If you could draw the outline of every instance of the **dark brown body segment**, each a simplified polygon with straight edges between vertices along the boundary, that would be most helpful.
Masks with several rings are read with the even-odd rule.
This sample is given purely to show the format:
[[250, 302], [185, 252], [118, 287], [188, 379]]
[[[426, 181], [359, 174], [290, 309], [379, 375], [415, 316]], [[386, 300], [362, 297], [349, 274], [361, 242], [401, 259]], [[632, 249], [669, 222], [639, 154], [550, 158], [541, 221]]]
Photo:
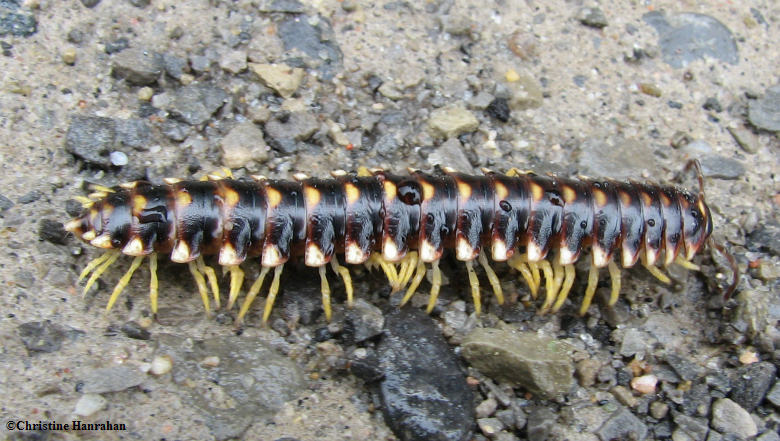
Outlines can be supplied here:
[[249, 255], [256, 256], [261, 254], [265, 233], [267, 213], [267, 202], [264, 186], [252, 181], [224, 180], [217, 182], [220, 184], [219, 193], [222, 199], [222, 216], [224, 220], [223, 243], [220, 253], [220, 265], [237, 265], [244, 261]]
[[384, 216], [383, 221], [381, 249], [384, 256], [389, 262], [397, 262], [405, 256], [411, 245], [416, 247], [418, 233], [420, 229], [420, 196], [421, 192], [419, 183], [415, 180], [408, 177], [402, 177], [382, 172], [378, 172], [375, 176], [382, 185], [383, 195], [382, 199]]
[[293, 181], [271, 180], [264, 182], [267, 201], [266, 235], [264, 240], [262, 260], [263, 266], [277, 266], [288, 261], [291, 255], [303, 255], [306, 233], [306, 208], [301, 184]]
[[518, 240], [527, 229], [531, 210], [531, 199], [527, 180], [496, 173], [489, 173], [494, 194], [493, 208], [494, 212], [494, 221], [491, 235], [493, 246], [493, 260], [504, 261], [513, 256], [515, 247], [519, 245]]
[[591, 190], [594, 214], [593, 238], [592, 247], [594, 264], [598, 267], [603, 267], [607, 265], [617, 247], [621, 234], [621, 213], [614, 182], [606, 181], [591, 181]]
[[561, 230], [563, 215], [563, 199], [559, 191], [557, 181], [550, 177], [531, 174], [518, 176], [518, 179], [528, 179], [531, 199], [530, 221], [522, 241], [527, 246], [528, 260], [533, 261], [538, 261], [545, 258], [551, 246], [555, 242]]
[[634, 266], [639, 258], [639, 254], [642, 249], [642, 242], [645, 231], [645, 223], [641, 200], [636, 185], [624, 182], [616, 182], [618, 198], [620, 204], [621, 222], [622, 266], [627, 267]]
[[458, 194], [455, 180], [448, 176], [440, 176], [418, 172], [412, 174], [418, 182], [422, 191], [422, 196], [420, 216], [420, 229], [418, 246], [420, 253], [420, 258], [425, 262], [432, 262], [442, 257], [445, 247], [453, 247], [458, 210]]
[[379, 179], [372, 177], [359, 177], [352, 175], [348, 175], [337, 178], [343, 187], [346, 201], [345, 212], [345, 228], [344, 247], [345, 261], [350, 264], [360, 264], [365, 262], [373, 251], [378, 248], [382, 238], [384, 219], [382, 210], [383, 202], [382, 184]]
[[321, 266], [329, 262], [337, 250], [343, 253], [343, 246], [345, 238], [346, 202], [343, 186], [341, 182], [331, 179], [327, 180], [313, 178], [302, 181], [306, 205], [306, 234], [305, 265], [310, 266]]
[[564, 201], [560, 247], [561, 259], [561, 264], [567, 265], [576, 262], [580, 255], [583, 247], [583, 242], [592, 235], [594, 220], [594, 212], [592, 208], [592, 199], [589, 186], [585, 181], [570, 179], [559, 179], [560, 192]]
[[487, 246], [491, 244], [492, 227], [495, 215], [494, 202], [494, 192], [491, 186], [492, 182], [488, 176], [473, 176], [448, 171], [447, 176], [454, 180], [458, 190], [457, 205], [457, 219], [455, 231], [455, 244], [456, 256], [459, 260], [468, 261], [475, 259], [479, 255], [483, 242]]

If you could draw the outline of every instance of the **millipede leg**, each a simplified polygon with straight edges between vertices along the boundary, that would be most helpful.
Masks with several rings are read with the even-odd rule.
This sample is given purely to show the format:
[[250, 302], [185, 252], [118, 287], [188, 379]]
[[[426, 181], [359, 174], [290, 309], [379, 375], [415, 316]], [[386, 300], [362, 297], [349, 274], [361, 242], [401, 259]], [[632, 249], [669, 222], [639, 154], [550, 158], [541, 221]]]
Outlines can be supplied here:
[[274, 302], [278, 292], [280, 284], [280, 279], [283, 269], [284, 265], [280, 265], [274, 268], [274, 275], [265, 304], [262, 322], [266, 324], [272, 310]]
[[557, 296], [557, 291], [555, 291], [555, 282], [552, 268], [550, 264], [547, 260], [541, 260], [538, 264], [545, 276], [545, 289], [546, 291], [545, 300], [540, 310], [540, 313], [546, 313]]
[[417, 265], [415, 275], [412, 281], [410, 286], [401, 301], [400, 306], [404, 305], [411, 299], [422, 280], [425, 276], [426, 272], [425, 264], [422, 259], [417, 259]]
[[479, 315], [481, 312], [480, 287], [478, 278], [475, 271], [473, 267], [473, 261], [465, 261], [468, 273], [472, 296], [475, 308], [475, 312]]
[[107, 259], [99, 264], [88, 280], [84, 288], [82, 295], [85, 296], [91, 287], [96, 281], [108, 268], [112, 264], [116, 261], [121, 253], [118, 251], [108, 251], [105, 255], [108, 255]]
[[260, 273], [258, 277], [248, 291], [247, 296], [242, 304], [237, 317], [236, 324], [237, 326], [242, 323], [243, 319], [252, 303], [259, 292], [261, 288], [265, 278], [271, 268], [263, 266]]
[[228, 311], [232, 308], [239, 294], [241, 287], [243, 283], [245, 274], [238, 265], [232, 265], [227, 268], [229, 269], [231, 278], [230, 281], [230, 286], [229, 297], [227, 307]]
[[655, 277], [660, 281], [665, 284], [669, 284], [672, 282], [667, 275], [663, 273], [660, 269], [653, 265], [648, 264], [646, 257], [642, 254], [641, 261], [643, 266]]
[[533, 295], [535, 298], [538, 287], [534, 283], [533, 277], [528, 267], [521, 259], [518, 255], [515, 255], [507, 261], [508, 265], [520, 272], [529, 287]]
[[93, 259], [89, 262], [81, 272], [79, 276], [78, 281], [80, 281], [90, 274], [93, 270], [110, 257], [113, 252], [112, 251], [108, 251]]
[[592, 264], [590, 270], [588, 278], [588, 282], [584, 298], [581, 306], [579, 312], [581, 316], [585, 315], [591, 303], [597, 287], [598, 282], [599, 268]]
[[157, 265], [157, 253], [153, 253], [149, 255], [150, 279], [150, 301], [152, 313], [156, 315], [158, 308], [158, 288]]
[[696, 271], [700, 271], [700, 267], [697, 265], [689, 261], [684, 259], [682, 256], [678, 255], [675, 260], [675, 263], [689, 270]]
[[608, 266], [610, 276], [611, 284], [611, 293], [608, 305], [613, 306], [617, 302], [621, 288], [621, 273], [619, 268], [614, 261], [610, 260]]
[[576, 273], [574, 265], [570, 264], [564, 266], [564, 277], [563, 284], [558, 294], [558, 298], [552, 308], [553, 313], [557, 312], [561, 307], [565, 301], [573, 285]]
[[478, 259], [485, 272], [499, 305], [503, 305], [504, 301], [503, 291], [499, 280], [495, 272], [490, 266], [484, 253], [479, 253]]
[[318, 269], [321, 281], [321, 286], [322, 302], [327, 322], [331, 320], [331, 291], [327, 280], [326, 273], [326, 269], [324, 265], [318, 267]]
[[348, 268], [340, 265], [337, 260], [335, 255], [331, 261], [331, 265], [333, 270], [340, 275], [344, 283], [347, 296], [347, 304], [350, 309], [353, 305], [353, 288], [351, 276], [349, 272]]
[[435, 306], [439, 293], [442, 281], [441, 271], [439, 267], [439, 261], [438, 259], [431, 262], [432, 266], [432, 284], [429, 296], [429, 300], [426, 311], [429, 315], [431, 313]]
[[378, 253], [371, 255], [372, 266], [374, 263], [382, 269], [391, 285], [393, 292], [397, 291], [398, 282], [399, 277], [395, 265], [387, 261]]
[[189, 269], [194, 278], [203, 302], [206, 312], [210, 317], [210, 304], [208, 294], [208, 289], [203, 274], [199, 270], [197, 266], [196, 262], [192, 261], [188, 263]]
[[128, 284], [133, 274], [141, 264], [145, 256], [138, 256], [133, 259], [130, 267], [127, 271], [120, 279], [116, 285], [112, 293], [106, 306], [106, 312], [109, 312], [118, 298], [121, 293]]
[[560, 263], [558, 259], [553, 259], [554, 288], [555, 293], [559, 293], [563, 283], [565, 277], [565, 273], [564, 266]]
[[538, 263], [534, 262], [527, 262], [534, 283], [535, 289], [532, 289], [531, 293], [533, 298], [536, 299], [538, 294], [538, 290], [541, 285], [541, 280]]
[[207, 278], [212, 291], [215, 303], [215, 308], [220, 308], [221, 306], [219, 288], [218, 284], [218, 280], [214, 269], [209, 266], [205, 265], [205, 263], [202, 256], [195, 259], [199, 270], [200, 271], [205, 274]]

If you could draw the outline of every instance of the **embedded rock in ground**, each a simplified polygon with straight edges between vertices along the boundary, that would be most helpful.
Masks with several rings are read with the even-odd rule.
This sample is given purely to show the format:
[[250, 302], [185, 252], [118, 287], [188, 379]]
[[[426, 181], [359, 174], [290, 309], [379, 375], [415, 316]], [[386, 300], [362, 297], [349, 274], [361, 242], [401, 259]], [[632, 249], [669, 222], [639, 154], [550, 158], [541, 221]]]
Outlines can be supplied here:
[[220, 145], [222, 156], [222, 163], [227, 167], [232, 169], [244, 167], [252, 161], [263, 162], [268, 159], [268, 148], [264, 140], [262, 131], [252, 122], [245, 122], [237, 125], [229, 131], [227, 135], [223, 138]]
[[466, 336], [462, 345], [462, 355], [471, 365], [483, 373], [498, 381], [520, 386], [544, 398], [553, 399], [567, 393], [573, 384], [573, 363], [571, 358], [569, 345], [561, 341], [533, 333], [514, 330], [478, 328]]
[[66, 338], [75, 338], [84, 333], [78, 330], [66, 328], [60, 325], [48, 321], [29, 322], [19, 325], [18, 331], [21, 341], [30, 353], [39, 352], [47, 353], [54, 352], [60, 349]]
[[428, 123], [435, 133], [443, 137], [448, 138], [456, 137], [464, 133], [475, 131], [479, 127], [479, 122], [474, 115], [460, 104], [450, 106], [434, 110], [432, 113]]
[[128, 82], [135, 85], [150, 85], [157, 81], [164, 69], [163, 56], [154, 51], [137, 48], [129, 48], [114, 55], [112, 63], [112, 73], [115, 77], [124, 79]]
[[227, 102], [229, 98], [227, 93], [223, 89], [207, 84], [193, 84], [181, 88], [173, 92], [173, 97], [167, 109], [172, 115], [191, 125], [199, 125], [208, 121], [215, 112]]
[[661, 11], [652, 11], [643, 16], [644, 21], [654, 27], [659, 35], [659, 44], [664, 62], [676, 68], [683, 68], [693, 61], [707, 57], [713, 57], [732, 64], [737, 64], [739, 60], [736, 40], [732, 32], [718, 20], [707, 15], [695, 13], [681, 13], [668, 15]]
[[109, 155], [114, 146], [116, 135], [116, 125], [113, 119], [102, 117], [73, 115], [66, 134], [65, 147], [68, 152], [91, 164], [106, 168], [111, 166]]
[[114, 366], [94, 369], [85, 373], [81, 376], [80, 380], [83, 385], [81, 392], [89, 394], [97, 394], [120, 391], [137, 386], [143, 382], [147, 376], [137, 368], [129, 365], [118, 365]]
[[770, 387], [776, 378], [776, 368], [772, 363], [764, 361], [747, 365], [737, 369], [737, 375], [733, 382], [731, 392], [729, 396], [736, 403], [749, 411], [751, 411], [760, 404], [766, 395]]
[[626, 408], [622, 408], [617, 411], [600, 427], [596, 433], [600, 437], [602, 441], [610, 441], [620, 439], [627, 439], [641, 441], [646, 438], [648, 429], [645, 424]]
[[466, 375], [459, 365], [458, 360], [431, 319], [419, 310], [407, 308], [394, 311], [385, 317], [385, 334], [377, 348], [378, 356], [383, 376], [378, 386], [386, 423], [402, 441], [430, 440], [463, 441], [470, 439], [475, 419], [472, 392], [465, 380]]
[[758, 128], [773, 131], [780, 131], [780, 84], [770, 87], [762, 98], [749, 102], [748, 118], [751, 124]]
[[727, 398], [723, 398], [715, 401], [712, 408], [712, 419], [711, 423], [712, 427], [722, 433], [729, 435], [735, 435], [741, 438], [746, 439], [756, 435], [758, 431], [757, 427], [750, 414], [742, 407], [733, 401]]
[[284, 64], [268, 64], [250, 63], [249, 67], [258, 77], [263, 84], [274, 90], [282, 97], [287, 98], [293, 95], [300, 85], [304, 77], [304, 70], [300, 68], [293, 68]]

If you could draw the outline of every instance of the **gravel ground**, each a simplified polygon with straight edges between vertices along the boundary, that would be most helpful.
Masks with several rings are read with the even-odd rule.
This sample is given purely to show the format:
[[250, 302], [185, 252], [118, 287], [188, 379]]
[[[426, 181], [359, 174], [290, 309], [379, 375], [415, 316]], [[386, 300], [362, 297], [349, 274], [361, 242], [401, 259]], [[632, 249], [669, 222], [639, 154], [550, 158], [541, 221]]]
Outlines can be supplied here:
[[[371, 2], [324, 0], [305, 5], [294, 0], [216, 2], [196, 1], [0, 0], [0, 228], [2, 296], [0, 326], [0, 414], [5, 421], [124, 424], [124, 431], [2, 429], [8, 439], [457, 439], [570, 439], [778, 440], [780, 391], [776, 373], [780, 354], [778, 139], [780, 116], [778, 4], [759, 0], [747, 5], [718, 2], [447, 2]], [[484, 167], [640, 179], [697, 185], [682, 169], [692, 157], [701, 160], [717, 238], [735, 255], [743, 272], [738, 295], [726, 303], [719, 294], [731, 275], [724, 258], [706, 250], [699, 259], [701, 273], [670, 269], [674, 284], [664, 286], [640, 269], [624, 272], [622, 299], [612, 310], [595, 305], [583, 319], [575, 314], [584, 288], [581, 271], [571, 299], [558, 315], [537, 316], [526, 286], [506, 266], [496, 265], [511, 303], [501, 308], [489, 299], [482, 316], [474, 315], [462, 266], [443, 262], [448, 282], [431, 320], [409, 308], [396, 312], [397, 299], [376, 275], [355, 272], [358, 308], [345, 311], [340, 293], [330, 325], [321, 316], [317, 275], [299, 268], [284, 283], [285, 291], [266, 329], [255, 306], [241, 332], [233, 328], [234, 311], [205, 316], [193, 282], [183, 266], [162, 262], [160, 314], [152, 320], [146, 297], [148, 272], [140, 270], [110, 314], [102, 307], [123, 270], [117, 264], [84, 299], [76, 276], [96, 251], [65, 234], [61, 226], [79, 207], [73, 200], [91, 184], [112, 185], [134, 179], [190, 178], [229, 166], [236, 176], [288, 177], [296, 171], [323, 177], [331, 170], [382, 167], [400, 172], [442, 164], [470, 173]], [[259, 270], [245, 265], [251, 279]]]

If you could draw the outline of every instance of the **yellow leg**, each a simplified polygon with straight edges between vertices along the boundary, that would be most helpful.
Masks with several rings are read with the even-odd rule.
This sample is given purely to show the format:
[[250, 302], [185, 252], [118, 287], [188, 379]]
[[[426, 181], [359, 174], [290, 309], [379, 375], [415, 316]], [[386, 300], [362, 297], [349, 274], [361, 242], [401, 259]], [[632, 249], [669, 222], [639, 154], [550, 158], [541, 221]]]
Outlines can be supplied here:
[[399, 272], [399, 290], [404, 288], [409, 282], [414, 274], [417, 267], [418, 257], [418, 253], [415, 251], [410, 251], [404, 259], [401, 266], [401, 270]]
[[611, 294], [608, 305], [613, 306], [617, 302], [621, 288], [621, 273], [619, 268], [614, 261], [610, 260], [608, 266], [611, 282]]
[[321, 286], [322, 302], [327, 322], [331, 320], [331, 293], [329, 285], [327, 280], [326, 273], [326, 267], [323, 265], [318, 267], [320, 277], [321, 281]]
[[340, 275], [344, 283], [347, 296], [347, 304], [350, 309], [353, 305], [353, 287], [351, 277], [348, 268], [340, 265], [335, 255], [331, 261], [332, 270]]
[[425, 276], [426, 272], [425, 264], [422, 259], [416, 259], [416, 270], [414, 278], [412, 281], [410, 286], [401, 301], [400, 305], [403, 306], [411, 299], [422, 280]]
[[229, 297], [227, 307], [228, 310], [232, 309], [233, 306], [239, 294], [241, 287], [243, 283], [245, 274], [238, 265], [232, 265], [228, 267], [231, 275]]
[[466, 261], [465, 263], [467, 268], [469, 279], [469, 283], [471, 288], [472, 296], [476, 313], [479, 314], [481, 313], [480, 288], [478, 279], [475, 271], [473, 267], [473, 261]]
[[574, 280], [576, 274], [574, 265], [570, 264], [564, 266], [564, 278], [562, 286], [558, 294], [558, 297], [552, 309], [552, 312], [557, 312], [565, 301], [573, 285]]
[[684, 259], [681, 255], [678, 255], [675, 260], [675, 263], [689, 270], [696, 271], [700, 271], [700, 267], [697, 265], [689, 261]]
[[541, 285], [541, 279], [539, 270], [539, 266], [537, 262], [526, 262], [530, 270], [533, 279], [535, 287], [536, 285], [536, 290], [532, 290], [532, 298], [537, 299], [538, 289]]
[[485, 272], [499, 305], [503, 305], [504, 301], [503, 291], [499, 280], [496, 274], [489, 264], [486, 257], [484, 252], [479, 254], [478, 259]]
[[641, 260], [643, 265], [652, 275], [665, 284], [669, 284], [672, 282], [667, 275], [663, 273], [660, 269], [653, 265], [648, 265], [646, 258], [643, 254]]
[[375, 253], [371, 256], [369, 261], [371, 266], [377, 265], [382, 269], [389, 281], [393, 291], [394, 292], [398, 290], [397, 286], [399, 282], [399, 277], [395, 265], [385, 260], [380, 253]]
[[82, 271], [79, 276], [78, 281], [82, 280], [88, 275], [97, 267], [107, 259], [115, 252], [111, 251], [108, 251], [93, 259], [88, 263]]
[[149, 255], [150, 273], [150, 300], [152, 312], [153, 314], [157, 314], [158, 306], [158, 288], [157, 265], [157, 253], [153, 253]]
[[272, 310], [274, 302], [278, 292], [280, 284], [280, 279], [283, 269], [283, 265], [280, 265], [274, 268], [274, 277], [272, 281], [266, 301], [264, 309], [263, 317], [262, 321], [265, 326]]
[[202, 256], [195, 259], [199, 270], [200, 271], [205, 274], [207, 278], [212, 291], [215, 303], [215, 308], [217, 309], [221, 307], [219, 288], [218, 284], [218, 280], [214, 269], [206, 265], [204, 261]]
[[192, 261], [188, 263], [189, 269], [194, 278], [203, 302], [206, 312], [210, 317], [210, 305], [209, 301], [208, 290], [205, 279], [203, 275], [199, 270], [196, 262]]
[[540, 310], [540, 313], [546, 313], [557, 296], [557, 291], [555, 291], [555, 281], [552, 267], [547, 260], [541, 260], [538, 264], [545, 276], [545, 289], [546, 291], [545, 300]]
[[519, 256], [516, 255], [509, 259], [507, 263], [513, 268], [520, 272], [532, 292], [532, 296], [536, 297], [538, 286], [534, 284], [533, 277], [527, 265], [522, 260]]
[[439, 267], [439, 259], [432, 261], [432, 283], [431, 290], [429, 296], [429, 300], [426, 311], [429, 315], [431, 313], [435, 306], [439, 293], [442, 281], [441, 271]]
[[252, 303], [259, 292], [265, 279], [271, 267], [265, 267], [265, 266], [261, 268], [261, 271], [258, 277], [248, 291], [247, 296], [242, 304], [237, 317], [236, 325], [240, 325], [242, 322], [244, 317], [248, 311]]
[[559, 293], [563, 283], [565, 277], [565, 273], [564, 266], [560, 263], [558, 259], [553, 259], [554, 286], [554, 292]]
[[592, 264], [590, 270], [588, 278], [588, 282], [584, 298], [581, 306], [579, 312], [581, 316], [585, 315], [591, 303], [597, 287], [598, 282], [598, 278], [599, 268]]
[[130, 267], [124, 275], [120, 279], [114, 289], [112, 293], [106, 306], [106, 312], [109, 312], [118, 298], [120, 294], [128, 284], [133, 274], [141, 264], [145, 256], [138, 256], [133, 259]]
[[112, 264], [117, 260], [121, 253], [117, 251], [112, 250], [107, 252], [108, 258], [100, 264], [92, 274], [88, 280], [84, 288], [82, 295], [85, 296], [91, 287], [97, 280], [108, 268]]

